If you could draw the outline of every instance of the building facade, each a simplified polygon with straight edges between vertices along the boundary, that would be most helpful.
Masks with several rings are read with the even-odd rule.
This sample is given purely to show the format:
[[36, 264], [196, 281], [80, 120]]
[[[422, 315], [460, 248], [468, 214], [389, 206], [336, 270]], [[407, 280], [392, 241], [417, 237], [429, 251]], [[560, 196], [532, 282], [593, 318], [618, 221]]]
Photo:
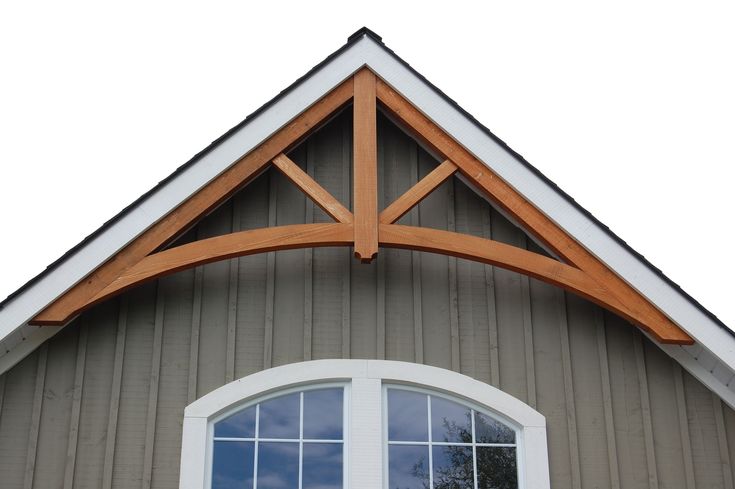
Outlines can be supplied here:
[[[123, 488], [226, 487], [243, 480], [243, 487], [418, 487], [695, 488], [734, 487], [733, 334], [384, 46], [376, 34], [362, 29], [334, 54], [3, 303], [0, 315], [4, 354], [0, 358], [0, 483], [3, 488]], [[307, 436], [314, 387], [341, 392], [338, 435]], [[295, 435], [267, 437], [267, 405], [288, 395], [301, 399]], [[443, 405], [464, 406], [472, 427], [462, 436], [444, 431], [442, 441], [432, 440], [432, 413]], [[218, 431], [229, 415], [256, 413], [261, 432]], [[464, 454], [469, 473], [439, 472], [448, 452]], [[401, 438], [400, 428], [428, 416], [427, 439]], [[408, 402], [392, 409], [389, 398], [415, 395], [428, 402], [428, 415]], [[489, 436], [482, 441], [480, 422], [507, 426], [514, 437]], [[483, 459], [489, 453], [510, 455], [509, 469]], [[320, 465], [329, 453], [339, 460], [336, 476]], [[407, 445], [422, 453], [399, 464]], [[295, 451], [272, 452], [270, 445]]]

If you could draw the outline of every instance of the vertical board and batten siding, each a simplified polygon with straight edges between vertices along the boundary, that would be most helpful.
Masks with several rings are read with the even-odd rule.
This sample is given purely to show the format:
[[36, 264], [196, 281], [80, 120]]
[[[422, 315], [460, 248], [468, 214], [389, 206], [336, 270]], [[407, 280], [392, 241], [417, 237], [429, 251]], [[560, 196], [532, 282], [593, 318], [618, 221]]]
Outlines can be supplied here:
[[[424, 363], [455, 370], [496, 386], [535, 407], [547, 418], [552, 487], [561, 488], [732, 488], [735, 459], [735, 413], [634, 328], [579, 297], [512, 272], [464, 260], [405, 250], [381, 250], [373, 265], [358, 264], [347, 248], [322, 248], [255, 255], [197, 267], [142, 286], [90, 310], [0, 378], [0, 486], [4, 489], [63, 488], [173, 488], [177, 487], [183, 407], [226, 382], [272, 366], [318, 358], [382, 358]], [[186, 241], [272, 225], [328, 221], [328, 217], [280, 174], [270, 169], [180, 239]], [[484, 236], [542, 253], [529, 238], [456, 178], [447, 181], [399, 222]], [[347, 109], [289, 155], [347, 207], [351, 206], [351, 111]], [[384, 118], [379, 116], [379, 206], [384, 207], [437, 165], [430, 155]]]

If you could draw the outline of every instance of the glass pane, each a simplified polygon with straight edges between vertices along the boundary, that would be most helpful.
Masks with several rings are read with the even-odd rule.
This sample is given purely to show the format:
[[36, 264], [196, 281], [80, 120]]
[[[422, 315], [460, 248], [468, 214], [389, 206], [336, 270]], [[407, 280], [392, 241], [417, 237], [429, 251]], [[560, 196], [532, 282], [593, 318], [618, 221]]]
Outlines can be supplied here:
[[478, 489], [517, 489], [518, 485], [517, 477], [516, 456], [516, 449], [513, 447], [477, 447], [477, 461]]
[[343, 464], [342, 460], [343, 452], [343, 447], [342, 443], [304, 443], [303, 452], [302, 489], [338, 489], [342, 488], [343, 476]]
[[259, 442], [257, 485], [259, 489], [298, 489], [299, 458], [299, 447], [298, 443], [285, 442]]
[[389, 440], [394, 441], [428, 441], [428, 430], [427, 395], [415, 392], [395, 389], [388, 389], [388, 432]]
[[429, 457], [428, 446], [392, 445], [389, 448], [389, 488], [394, 489], [427, 489], [429, 486]]
[[476, 443], [515, 443], [515, 432], [509, 427], [489, 417], [479, 413], [475, 413]]
[[472, 438], [471, 413], [470, 409], [455, 402], [447, 400], [442, 398], [431, 396], [432, 426], [432, 441], [437, 442], [453, 442], [472, 443]]
[[472, 489], [474, 485], [473, 460], [472, 447], [458, 446], [432, 446], [433, 464], [433, 484], [434, 489]]
[[255, 418], [256, 408], [253, 406], [236, 413], [229, 417], [216, 423], [214, 429], [214, 437], [220, 437], [247, 438], [255, 438]]
[[260, 403], [259, 438], [276, 438], [299, 439], [299, 406], [300, 398], [299, 393], [293, 393]]
[[247, 489], [253, 487], [254, 442], [236, 442], [222, 441], [214, 443], [213, 465], [212, 472], [212, 489]]
[[326, 439], [337, 440], [342, 439], [343, 397], [343, 388], [335, 388], [333, 389], [323, 389], [307, 391], [304, 392], [304, 420], [303, 435], [305, 439]]

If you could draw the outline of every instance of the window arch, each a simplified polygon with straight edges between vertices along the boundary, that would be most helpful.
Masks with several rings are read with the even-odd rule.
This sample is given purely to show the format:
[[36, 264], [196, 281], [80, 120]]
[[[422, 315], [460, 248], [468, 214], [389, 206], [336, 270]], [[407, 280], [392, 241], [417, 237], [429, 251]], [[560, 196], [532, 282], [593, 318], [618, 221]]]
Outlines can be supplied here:
[[[232, 382], [206, 395], [188, 406], [184, 413], [180, 489], [210, 489], [216, 441], [233, 438], [235, 442], [254, 444], [265, 437], [242, 432], [236, 437], [218, 436], [223, 433], [219, 423], [269, 401], [290, 395], [299, 397], [302, 411], [304, 406], [304, 393], [330, 388], [339, 388], [343, 394], [343, 487], [354, 489], [387, 487], [391, 460], [395, 466], [396, 456], [390, 456], [391, 445], [422, 446], [424, 450], [434, 450], [436, 457], [442, 457], [442, 447], [455, 447], [455, 451], [470, 455], [475, 473], [483, 462], [478, 462], [478, 450], [486, 458], [487, 450], [504, 448], [506, 452], [513, 452], [513, 460], [517, 465], [517, 486], [521, 488], [549, 488], [549, 478], [545, 417], [517, 399], [491, 386], [452, 371], [412, 363], [376, 360], [316, 360], [269, 369]], [[425, 401], [428, 414], [433, 404], [450, 412], [458, 406], [469, 414], [471, 433], [457, 442], [450, 433], [446, 442], [431, 436], [431, 415], [427, 414], [426, 440], [401, 440], [401, 435], [389, 434], [392, 407], [399, 406], [400, 393], [412, 393]], [[301, 417], [299, 438], [267, 439], [274, 443], [301, 443], [299, 470], [305, 468], [303, 445], [325, 440], [303, 438], [304, 421]], [[498, 423], [496, 432], [505, 432], [505, 438], [482, 439], [477, 430], [477, 421]], [[426, 462], [433, 462], [434, 456], [427, 453]], [[481, 475], [474, 475], [474, 480], [481, 479]]]

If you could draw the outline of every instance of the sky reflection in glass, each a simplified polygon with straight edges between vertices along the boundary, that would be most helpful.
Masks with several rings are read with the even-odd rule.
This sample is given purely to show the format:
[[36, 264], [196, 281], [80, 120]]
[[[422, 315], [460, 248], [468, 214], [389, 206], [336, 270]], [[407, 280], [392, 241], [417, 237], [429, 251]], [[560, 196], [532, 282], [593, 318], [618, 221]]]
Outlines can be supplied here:
[[341, 443], [304, 443], [303, 450], [302, 489], [338, 489], [342, 488], [343, 476], [343, 448]]
[[220, 437], [245, 438], [255, 438], [255, 425], [256, 409], [254, 405], [248, 408], [236, 413], [229, 417], [215, 424], [214, 437]]
[[517, 489], [518, 485], [515, 431], [497, 420], [460, 403], [446, 398], [417, 391], [389, 388], [387, 392], [388, 412], [388, 476], [390, 489]]
[[500, 443], [511, 444], [515, 443], [515, 431], [494, 419], [479, 413], [475, 413], [476, 417], [475, 424], [477, 443]]
[[303, 435], [305, 439], [334, 440], [342, 439], [343, 389], [339, 388], [337, 389], [318, 389], [304, 392], [304, 404], [303, 408], [304, 420]]
[[287, 442], [259, 442], [257, 485], [258, 489], [294, 489], [298, 488], [299, 455], [299, 444]]
[[429, 482], [429, 455], [428, 446], [400, 445], [391, 445], [389, 448], [389, 488], [394, 489], [427, 489]]
[[428, 426], [427, 395], [420, 393], [411, 391], [392, 389], [388, 389], [388, 421], [389, 439], [397, 441], [428, 441]]
[[433, 478], [434, 488], [441, 489], [472, 489], [474, 485], [473, 458], [472, 447], [464, 446], [432, 446]]
[[299, 411], [300, 397], [299, 393], [294, 393], [265, 401], [260, 404], [259, 437], [264, 438], [299, 439]]
[[212, 489], [237, 489], [252, 488], [253, 482], [254, 442], [241, 442], [223, 441], [214, 443], [212, 485]]
[[456, 442], [471, 443], [472, 439], [471, 413], [470, 409], [455, 402], [442, 398], [431, 396], [432, 436], [432, 441], [449, 442]]

